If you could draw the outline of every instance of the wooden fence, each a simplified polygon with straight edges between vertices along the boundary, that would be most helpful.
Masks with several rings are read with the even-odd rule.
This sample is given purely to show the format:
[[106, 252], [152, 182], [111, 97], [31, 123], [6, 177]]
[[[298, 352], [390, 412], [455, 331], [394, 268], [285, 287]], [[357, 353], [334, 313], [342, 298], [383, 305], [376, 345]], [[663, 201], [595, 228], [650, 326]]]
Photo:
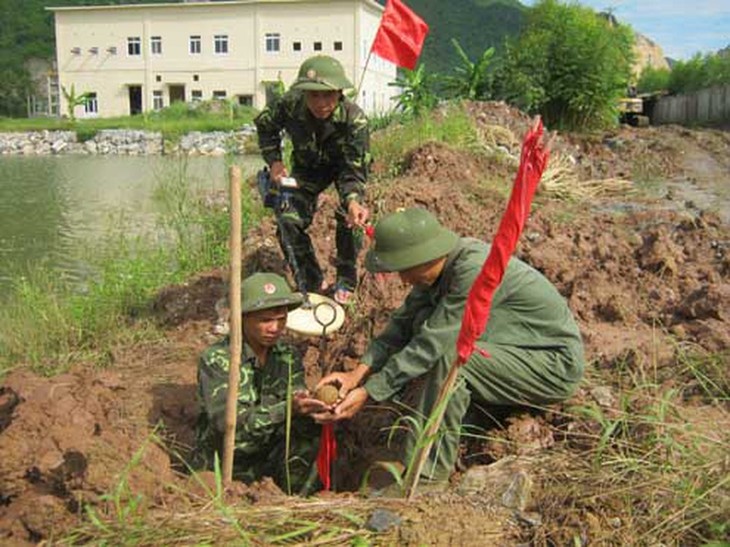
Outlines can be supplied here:
[[700, 90], [696, 92], [673, 96], [667, 96], [659, 98], [652, 107], [650, 113], [652, 124], [665, 124], [669, 123], [684, 124], [699, 124], [719, 122], [730, 119], [730, 83]]

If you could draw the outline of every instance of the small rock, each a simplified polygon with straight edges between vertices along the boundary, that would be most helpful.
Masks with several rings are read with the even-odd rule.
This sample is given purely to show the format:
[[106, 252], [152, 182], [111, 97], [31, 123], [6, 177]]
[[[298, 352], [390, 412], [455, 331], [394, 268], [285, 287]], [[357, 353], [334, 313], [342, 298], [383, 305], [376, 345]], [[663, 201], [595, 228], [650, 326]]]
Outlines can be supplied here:
[[401, 524], [402, 520], [400, 516], [387, 509], [375, 509], [368, 520], [365, 526], [367, 529], [377, 533], [381, 533], [386, 531]]
[[505, 507], [518, 510], [523, 511], [529, 503], [530, 495], [532, 488], [532, 479], [528, 474], [522, 471], [518, 471], [513, 477], [507, 489], [502, 495], [501, 502]]
[[602, 407], [607, 408], [612, 408], [616, 405], [616, 400], [610, 386], [596, 386], [590, 390], [590, 394], [593, 399]]
[[537, 527], [542, 525], [542, 518], [540, 514], [536, 512], [530, 512], [516, 511], [515, 515], [518, 521], [522, 524], [533, 527]]

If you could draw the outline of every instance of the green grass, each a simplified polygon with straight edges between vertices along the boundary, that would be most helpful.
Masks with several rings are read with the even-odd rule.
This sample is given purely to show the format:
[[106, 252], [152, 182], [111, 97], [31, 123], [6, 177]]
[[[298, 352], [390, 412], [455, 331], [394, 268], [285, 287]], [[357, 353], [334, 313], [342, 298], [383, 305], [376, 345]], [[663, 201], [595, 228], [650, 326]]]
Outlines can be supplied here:
[[118, 476], [110, 491], [101, 495], [98, 504], [85, 506], [86, 517], [79, 526], [60, 539], [59, 544], [72, 545], [91, 543], [98, 545], [348, 545], [368, 546], [374, 534], [363, 527], [368, 515], [377, 503], [362, 500], [286, 498], [275, 504], [252, 504], [224, 488], [219, 460], [215, 462], [213, 485], [191, 470], [191, 482], [197, 483], [201, 494], [169, 484], [168, 496], [173, 493], [180, 497], [176, 514], [155, 510], [155, 500], [132, 489], [129, 478], [136, 468], [142, 465], [145, 452], [150, 444], [163, 445], [156, 432], [152, 432]]
[[609, 409], [588, 401], [569, 409], [562, 421], [571, 428], [560, 432], [567, 442], [544, 460], [539, 471], [542, 484], [534, 504], [550, 525], [537, 530], [530, 540], [533, 545], [574, 544], [584, 533], [596, 544], [626, 545], [707, 545], [726, 540], [730, 531], [730, 476], [727, 472], [727, 457], [730, 435], [713, 418], [723, 416], [727, 420], [727, 402], [730, 395], [727, 374], [721, 363], [726, 363], [726, 356], [678, 349], [674, 383], [661, 379], [664, 372], [649, 361], [632, 363], [615, 371], [620, 387], [616, 392], [619, 402]]
[[447, 105], [444, 109], [428, 113], [413, 120], [395, 121], [382, 130], [373, 135], [371, 147], [373, 156], [386, 167], [387, 176], [396, 177], [404, 170], [404, 153], [430, 142], [442, 142], [458, 149], [472, 149], [478, 141], [475, 125], [464, 110], [457, 104]]
[[177, 103], [159, 111], [132, 116], [108, 118], [80, 119], [73, 121], [67, 118], [0, 118], [0, 132], [12, 132], [54, 130], [63, 130], [76, 131], [80, 141], [85, 141], [94, 137], [98, 131], [105, 129], [128, 129], [161, 132], [165, 139], [175, 141], [188, 132], [232, 131], [240, 128], [243, 124], [251, 123], [256, 113], [253, 108], [234, 105], [227, 101], [198, 102], [195, 107], [185, 103]]
[[[19, 276], [0, 309], [0, 376], [14, 367], [29, 366], [39, 373], [50, 375], [60, 372], [72, 362], [87, 361], [103, 366], [111, 361], [114, 347], [135, 338], [157, 335], [150, 309], [155, 294], [162, 287], [187, 280], [196, 273], [227, 264], [230, 223], [226, 199], [216, 203], [204, 199], [189, 184], [185, 159], [181, 158], [159, 174], [155, 195], [160, 205], [160, 231], [146, 236], [129, 237], [123, 230], [112, 232], [83, 254], [92, 273], [80, 286], [43, 267], [35, 268], [31, 276]], [[245, 184], [242, 208], [244, 232], [260, 218], [261, 211], [254, 206]], [[160, 242], [156, 236], [161, 232], [167, 234], [166, 240]]]

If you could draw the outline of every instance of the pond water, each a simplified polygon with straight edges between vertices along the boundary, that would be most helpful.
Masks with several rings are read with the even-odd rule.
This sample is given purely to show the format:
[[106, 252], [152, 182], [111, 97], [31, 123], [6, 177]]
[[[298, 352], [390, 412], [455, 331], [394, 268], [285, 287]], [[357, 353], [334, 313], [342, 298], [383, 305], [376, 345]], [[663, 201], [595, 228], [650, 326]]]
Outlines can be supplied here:
[[[185, 159], [168, 157], [84, 156], [56, 156], [10, 157], [0, 157], [0, 296], [6, 293], [15, 277], [26, 274], [33, 269], [42, 267], [74, 279], [84, 277], [88, 269], [81, 256], [114, 230], [121, 228], [128, 234], [154, 237], [160, 235], [157, 227], [158, 203], [153, 197], [155, 188], [163, 179], [183, 170], [190, 185], [203, 192], [227, 189], [226, 164], [223, 158], [198, 157]], [[252, 156], [236, 162], [243, 165], [244, 174], [259, 167], [261, 159]]]

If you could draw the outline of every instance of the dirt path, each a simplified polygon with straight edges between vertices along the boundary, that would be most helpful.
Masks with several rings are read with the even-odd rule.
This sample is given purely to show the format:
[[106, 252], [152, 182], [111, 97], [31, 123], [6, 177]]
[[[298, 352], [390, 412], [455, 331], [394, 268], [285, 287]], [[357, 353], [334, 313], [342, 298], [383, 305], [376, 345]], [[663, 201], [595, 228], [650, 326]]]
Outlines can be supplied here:
[[674, 195], [674, 201], [681, 200], [688, 204], [689, 208], [713, 211], [717, 213], [725, 224], [730, 224], [730, 166], [696, 144], [690, 143], [684, 151], [681, 161], [682, 167], [687, 176], [674, 179], [667, 182], [667, 187]]

